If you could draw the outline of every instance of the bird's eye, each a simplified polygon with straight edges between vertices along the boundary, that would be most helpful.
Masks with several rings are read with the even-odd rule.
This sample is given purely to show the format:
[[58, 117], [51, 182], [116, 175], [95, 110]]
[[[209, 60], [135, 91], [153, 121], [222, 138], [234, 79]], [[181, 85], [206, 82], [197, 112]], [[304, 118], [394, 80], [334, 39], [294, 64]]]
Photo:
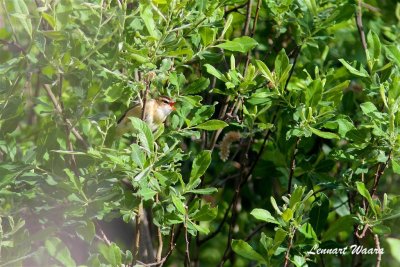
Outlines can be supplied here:
[[166, 104], [169, 104], [171, 102], [167, 99], [163, 98], [161, 101]]

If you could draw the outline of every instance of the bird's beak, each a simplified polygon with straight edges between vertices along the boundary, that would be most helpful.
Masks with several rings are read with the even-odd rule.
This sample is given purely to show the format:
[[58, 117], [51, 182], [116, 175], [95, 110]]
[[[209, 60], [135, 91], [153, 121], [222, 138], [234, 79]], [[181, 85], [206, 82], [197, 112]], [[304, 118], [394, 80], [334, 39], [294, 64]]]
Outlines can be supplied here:
[[172, 109], [172, 110], [176, 110], [175, 103], [177, 102], [173, 102], [169, 103], [169, 104]]

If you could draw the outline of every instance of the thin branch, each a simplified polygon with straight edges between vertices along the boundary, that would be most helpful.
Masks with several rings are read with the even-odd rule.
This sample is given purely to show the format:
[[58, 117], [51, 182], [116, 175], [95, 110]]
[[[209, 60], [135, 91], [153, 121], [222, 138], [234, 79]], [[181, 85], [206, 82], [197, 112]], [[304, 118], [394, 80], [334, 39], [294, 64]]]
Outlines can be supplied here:
[[370, 193], [372, 195], [370, 196], [375, 196], [376, 191], [379, 183], [380, 179], [384, 173], [384, 172], [388, 165], [391, 159], [391, 156], [392, 152], [390, 149], [388, 157], [385, 163], [383, 163], [379, 164], [377, 170], [375, 174], [374, 180], [374, 184]]
[[238, 214], [238, 209], [237, 207], [239, 202], [241, 189], [247, 181], [251, 174], [246, 174], [245, 167], [246, 166], [245, 161], [247, 160], [248, 156], [248, 152], [251, 146], [252, 142], [251, 137], [249, 141], [248, 141], [246, 149], [243, 152], [241, 156], [241, 161], [239, 162], [242, 162], [241, 167], [240, 173], [241, 173], [240, 179], [237, 182], [237, 184], [235, 190], [235, 195], [234, 195], [232, 207], [231, 206], [232, 212], [229, 227], [227, 245], [222, 258], [219, 264], [219, 266], [223, 266], [226, 260], [231, 257], [232, 251], [231, 244], [233, 237], [233, 231], [237, 220]]
[[295, 67], [297, 63], [298, 58], [300, 54], [301, 48], [301, 44], [300, 46], [296, 46], [296, 47], [293, 51], [294, 55], [293, 64], [291, 69], [289, 73], [288, 79], [287, 79], [285, 84], [284, 91], [287, 91], [287, 88], [290, 80], [293, 74]]
[[356, 23], [360, 36], [362, 45], [365, 51], [366, 49], [367, 51], [367, 44], [364, 31], [362, 19], [362, 5], [363, 1], [362, 0], [358, 0], [358, 5], [356, 15]]
[[248, 4], [246, 3], [244, 3], [238, 6], [235, 6], [235, 7], [229, 10], [227, 10], [224, 14], [225, 19], [230, 13], [235, 12], [244, 7]]
[[[256, 29], [257, 22], [259, 17], [259, 12], [261, 4], [261, 0], [258, 0], [256, 10], [255, 16], [253, 22], [252, 29], [250, 35], [250, 37], [253, 37], [255, 33]], [[246, 61], [245, 70], [247, 70], [247, 68], [250, 62], [250, 50], [247, 54]]]
[[147, 98], [150, 87], [150, 83], [152, 82], [148, 81], [145, 81], [145, 86], [146, 86], [144, 94], [142, 98], [143, 98], [143, 107], [141, 115], [141, 120], [144, 120], [145, 118], [145, 111], [147, 103]]
[[367, 224], [366, 224], [363, 229], [361, 233], [361, 234], [357, 231], [359, 230], [355, 231], [355, 235], [356, 235], [358, 239], [360, 239], [364, 238], [366, 234], [368, 229], [369, 229], [370, 226]]
[[[156, 255], [156, 261], [160, 262], [161, 261], [163, 246], [163, 240], [161, 231], [160, 227], [157, 227], [158, 244], [158, 247]], [[156, 198], [156, 203], [159, 203], [159, 198], [157, 193]]]
[[[264, 150], [267, 142], [272, 132], [271, 128], [270, 130], [269, 128], [265, 136], [264, 137], [263, 142], [259, 151], [256, 156], [255, 160], [253, 162], [247, 175], [246, 180], [251, 176], [258, 162], [259, 161]], [[275, 125], [275, 121], [277, 117], [277, 114], [279, 110], [277, 109], [275, 112], [271, 121], [271, 124]]]
[[167, 253], [163, 258], [162, 262], [160, 263], [160, 267], [164, 266], [163, 265], [171, 254], [175, 247], [175, 243], [174, 230], [174, 225], [171, 227], [170, 236], [169, 249]]
[[98, 237], [102, 240], [109, 246], [111, 245], [111, 242], [106, 235], [102, 229], [102, 228], [98, 222], [96, 220], [95, 223], [101, 235], [101, 237]]
[[288, 191], [289, 195], [291, 193], [292, 181], [294, 173], [294, 172], [296, 165], [296, 157], [298, 150], [298, 146], [302, 138], [298, 137], [297, 138], [293, 152], [290, 165], [290, 171], [288, 179]]
[[190, 265], [191, 260], [190, 259], [190, 241], [188, 236], [187, 225], [188, 216], [187, 214], [187, 210], [186, 208], [185, 222], [184, 226], [185, 244], [186, 244], [185, 249], [185, 258], [184, 265], [185, 267], [189, 267]]
[[250, 240], [260, 231], [268, 224], [266, 223], [262, 223], [256, 227], [248, 236], [244, 239], [246, 242]]
[[249, 28], [251, 17], [252, 1], [253, 0], [248, 0], [247, 5], [246, 16], [245, 25], [243, 29], [243, 35], [246, 36], [249, 34]]
[[255, 17], [253, 23], [252, 30], [250, 36], [251, 37], [253, 37], [255, 33], [256, 29], [257, 22], [259, 17], [259, 13], [262, 0], [258, 0], [256, 10]]
[[48, 84], [44, 84], [44, 87], [46, 91], [56, 110], [63, 119], [69, 128], [71, 132], [82, 144], [85, 148], [86, 148], [90, 147], [73, 125], [69, 119], [64, 117], [62, 108], [57, 99], [53, 93], [50, 86]]
[[295, 235], [295, 230], [294, 230], [290, 237], [289, 242], [289, 244], [287, 250], [285, 254], [285, 258], [284, 267], [287, 267], [289, 263], [290, 257], [289, 258], [290, 254], [290, 251], [292, 247], [293, 243], [294, 233]]
[[174, 248], [173, 246], [172, 249], [170, 249], [166, 255], [159, 261], [151, 263], [145, 263], [138, 261], [136, 262], [139, 263], [140, 265], [147, 266], [145, 267], [150, 266], [157, 266], [162, 267], [163, 265], [166, 261], [172, 252]]
[[374, 234], [375, 247], [376, 247], [378, 254], [377, 252], [376, 267], [380, 267], [381, 259], [381, 249], [380, 245], [379, 236], [376, 234]]
[[[218, 118], [218, 119], [223, 120], [221, 119], [225, 118], [226, 114], [230, 99], [230, 96], [227, 96], [223, 105], [221, 108]], [[219, 136], [221, 134], [222, 130], [220, 129], [216, 131], [215, 131], [212, 136], [211, 138], [210, 147], [209, 145], [209, 150], [213, 151], [213, 149], [214, 149]]]
[[[361, 44], [366, 54], [367, 52], [367, 44], [364, 31], [362, 19], [362, 0], [358, 0], [358, 5], [356, 13], [356, 18], [355, 16], [357, 28], [361, 39]], [[368, 63], [368, 67], [370, 67], [369, 65]], [[370, 68], [369, 70], [371, 71]]]
[[200, 240], [199, 241], [199, 245], [201, 245], [211, 239], [215, 237], [222, 229], [225, 223], [232, 206], [234, 202], [234, 198], [233, 197], [229, 205], [224, 214], [224, 216], [216, 230], [212, 233], [206, 236], [204, 239]]
[[135, 217], [135, 231], [133, 252], [133, 256], [132, 265], [135, 265], [138, 259], [139, 255], [140, 237], [140, 227], [143, 211], [143, 205], [142, 201], [141, 201], [138, 208], [138, 211]]
[[369, 4], [363, 2], [361, 3], [362, 7], [363, 7], [373, 12], [381, 13], [379, 12], [382, 11], [378, 8]]

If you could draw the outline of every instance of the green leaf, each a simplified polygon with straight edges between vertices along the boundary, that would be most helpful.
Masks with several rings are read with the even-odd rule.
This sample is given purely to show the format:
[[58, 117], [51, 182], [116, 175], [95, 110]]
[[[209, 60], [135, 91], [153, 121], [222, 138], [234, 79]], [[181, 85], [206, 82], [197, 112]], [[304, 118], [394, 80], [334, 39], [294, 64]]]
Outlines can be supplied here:
[[300, 232], [306, 237], [304, 238], [318, 240], [317, 234], [315, 232], [311, 224], [309, 223], [305, 223], [299, 228], [299, 232]]
[[106, 97], [105, 98], [106, 101], [109, 102], [114, 102], [120, 98], [122, 98], [121, 97], [123, 93], [124, 89], [122, 85], [118, 83], [115, 83], [107, 89], [104, 93]]
[[329, 213], [329, 200], [325, 194], [321, 193], [320, 193], [318, 201], [314, 202], [310, 211], [310, 223], [318, 236], [321, 233], [325, 226]]
[[393, 172], [397, 173], [395, 174], [400, 174], [400, 165], [397, 160], [392, 159], [391, 161], [392, 165], [392, 168]]
[[32, 37], [32, 25], [28, 8], [24, 1], [25, 0], [12, 0], [13, 5], [14, 9], [14, 13], [11, 14], [11, 16], [18, 18], [18, 22], [22, 24], [23, 27], [28, 34], [31, 39]]
[[261, 263], [265, 263], [265, 259], [257, 252], [246, 242], [241, 240], [232, 240], [232, 248], [235, 253], [245, 258], [250, 260], [254, 260]]
[[369, 77], [369, 75], [365, 69], [361, 68], [360, 71], [356, 69], [353, 67], [343, 59], [339, 59], [339, 60], [349, 72], [357, 76], [362, 77]]
[[285, 241], [287, 234], [287, 232], [280, 228], [278, 228], [275, 232], [275, 234], [272, 247], [269, 249], [268, 254], [270, 256], [274, 255], [277, 248], [281, 245], [283, 241]]
[[118, 246], [114, 243], [113, 243], [109, 246], [108, 246], [104, 244], [100, 244], [99, 249], [99, 250], [101, 254], [106, 260], [107, 262], [111, 264], [111, 266], [121, 266], [122, 260], [121, 262], [122, 258], [121, 252], [122, 253]]
[[292, 208], [298, 203], [300, 202], [305, 190], [305, 187], [301, 187], [299, 186], [295, 188], [295, 189], [291, 195], [289, 203], [289, 207]]
[[367, 115], [375, 112], [379, 112], [378, 111], [375, 105], [371, 102], [365, 102], [360, 105], [360, 106], [364, 114]]
[[376, 216], [377, 216], [377, 213], [375, 207], [375, 203], [373, 201], [371, 196], [369, 192], [366, 188], [364, 183], [362, 182], [356, 182], [357, 191], [365, 198], [366, 198], [368, 202], [370, 207]]
[[136, 194], [140, 196], [144, 201], [151, 200], [152, 200], [155, 195], [158, 193], [152, 189], [148, 187], [143, 187], [139, 189]]
[[258, 42], [253, 39], [252, 38], [247, 36], [243, 36], [243, 37], [236, 38], [231, 41], [227, 41], [224, 43], [222, 43], [215, 46], [230, 51], [245, 53], [252, 49], [259, 44], [258, 43]]
[[204, 130], [211, 131], [222, 129], [228, 126], [228, 124], [223, 121], [219, 120], [210, 120], [193, 127], [195, 128]]
[[282, 215], [281, 215], [283, 220], [286, 222], [287, 222], [293, 218], [293, 210], [289, 208], [287, 208], [287, 209], [283, 211]]
[[400, 248], [400, 239], [394, 238], [389, 237], [384, 240], [388, 243], [391, 255], [396, 262], [400, 264], [400, 252], [399, 254]]
[[188, 192], [202, 195], [207, 195], [212, 194], [219, 191], [217, 190], [219, 189], [212, 187], [207, 187], [209, 188], [193, 189], [189, 190], [188, 189], [187, 194]]
[[258, 67], [263, 76], [269, 80], [270, 81], [274, 83], [275, 83], [274, 78], [271, 72], [264, 62], [260, 61], [261, 60], [256, 60], [256, 64]]
[[173, 195], [172, 196], [172, 201], [179, 212], [180, 213], [183, 215], [187, 214], [186, 213], [185, 205], [184, 204], [177, 196]]
[[143, 20], [147, 30], [148, 30], [149, 34], [156, 39], [159, 39], [159, 36], [157, 31], [156, 30], [156, 26], [155, 22], [153, 18], [153, 14], [151, 5], [148, 5], [140, 4], [140, 15]]
[[375, 32], [369, 31], [368, 36], [367, 34], [368, 48], [368, 52], [371, 58], [376, 61], [377, 60], [379, 59], [381, 52], [381, 43], [378, 36]]
[[391, 228], [380, 223], [381, 224], [376, 225], [372, 227], [372, 231], [376, 234], [381, 235], [390, 234], [391, 232]]
[[228, 81], [224, 75], [214, 67], [213, 66], [209, 64], [205, 64], [204, 66], [205, 66], [208, 73], [216, 77], [216, 78], [225, 82], [229, 82]]
[[79, 235], [81, 239], [90, 244], [91, 244], [93, 239], [95, 235], [95, 228], [94, 223], [90, 221], [86, 221], [85, 223], [84, 221], [84, 225], [77, 227], [76, 230], [77, 234]]
[[318, 136], [326, 139], [340, 139], [340, 138], [337, 134], [330, 132], [324, 132], [319, 130], [312, 127], [310, 127], [311, 132]]
[[56, 25], [56, 21], [54, 17], [44, 12], [43, 11], [42, 16], [46, 21], [47, 21], [50, 26], [54, 29]]
[[45, 246], [49, 254], [58, 261], [65, 266], [76, 266], [75, 262], [71, 256], [70, 252], [60, 239], [55, 237], [52, 237], [45, 241]]
[[388, 59], [394, 61], [400, 68], [400, 50], [398, 46], [394, 45], [387, 45], [389, 46], [385, 46], [386, 56], [387, 54]]
[[269, 211], [262, 209], [255, 208], [257, 209], [253, 209], [253, 210], [250, 214], [257, 219], [260, 220], [271, 223], [278, 224], [280, 223], [273, 217]]
[[285, 81], [285, 75], [286, 77], [289, 69], [290, 71], [289, 59], [284, 49], [282, 49], [279, 53], [275, 60], [275, 72], [278, 79], [281, 83], [284, 79]]
[[281, 215], [282, 213], [278, 206], [274, 197], [272, 195], [270, 198], [271, 203], [277, 214]]
[[153, 153], [154, 149], [154, 137], [152, 132], [149, 127], [145, 122], [138, 118], [134, 117], [129, 117], [133, 125], [133, 128], [138, 131], [138, 135], [137, 135], [140, 142], [144, 149], [149, 153]]
[[305, 93], [305, 103], [307, 107], [315, 107], [318, 105], [322, 98], [323, 87], [322, 83], [320, 79], [318, 79], [313, 81], [312, 81], [310, 85], [306, 88]]
[[211, 44], [215, 41], [216, 33], [216, 29], [208, 27], [201, 27], [199, 31], [203, 45], [206, 46], [210, 45]]
[[[193, 223], [189, 220], [188, 222], [187, 220], [187, 225], [188, 229], [192, 229], [206, 235], [209, 234], [210, 231], [209, 228], [204, 226]], [[195, 233], [192, 233], [192, 235], [195, 235]]]
[[130, 146], [131, 148], [131, 158], [135, 164], [139, 166], [142, 170], [143, 169], [145, 162], [145, 155], [142, 151], [142, 149], [135, 143]]
[[199, 153], [196, 157], [193, 162], [192, 169], [190, 175], [190, 180], [188, 186], [188, 187], [191, 191], [194, 187], [193, 185], [195, 181], [203, 175], [207, 169], [211, 162], [211, 151], [207, 150], [204, 150]]
[[199, 210], [189, 216], [193, 221], [210, 221], [214, 219], [217, 216], [218, 212], [218, 208], [216, 207], [210, 207], [210, 204], [206, 204], [208, 205], [203, 205]]
[[227, 18], [225, 24], [224, 22], [224, 26], [223, 31], [222, 31], [220, 36], [223, 37], [224, 37], [224, 36], [226, 32], [229, 28], [233, 20], [233, 15], [234, 14], [230, 13]]
[[184, 94], [188, 94], [189, 95], [193, 94], [197, 94], [203, 91], [209, 87], [210, 81], [208, 78], [200, 77], [200, 78], [196, 80], [183, 90]]

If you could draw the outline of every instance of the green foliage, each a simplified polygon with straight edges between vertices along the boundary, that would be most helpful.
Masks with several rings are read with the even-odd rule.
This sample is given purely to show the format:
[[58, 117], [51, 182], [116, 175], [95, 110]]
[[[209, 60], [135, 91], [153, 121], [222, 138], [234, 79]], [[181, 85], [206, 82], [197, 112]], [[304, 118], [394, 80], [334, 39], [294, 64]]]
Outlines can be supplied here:
[[[0, 266], [125, 266], [143, 262], [169, 265], [242, 266], [257, 264], [261, 266], [332, 266], [339, 263], [369, 266], [380, 259], [375, 255], [362, 255], [362, 260], [354, 255], [317, 255], [308, 252], [317, 248], [338, 248], [360, 243], [369, 248], [383, 247], [382, 265], [398, 266], [400, 199], [396, 187], [400, 172], [400, 47], [400, 4], [390, 1], [348, 1], [287, 0], [283, 1], [204, 0], [96, 1], [56, 1], [0, 0]], [[133, 104], [165, 95], [176, 101], [176, 109], [155, 132], [141, 118], [129, 117], [132, 131], [122, 136], [117, 135], [117, 122]], [[362, 31], [358, 32], [356, 17], [362, 12]]]

